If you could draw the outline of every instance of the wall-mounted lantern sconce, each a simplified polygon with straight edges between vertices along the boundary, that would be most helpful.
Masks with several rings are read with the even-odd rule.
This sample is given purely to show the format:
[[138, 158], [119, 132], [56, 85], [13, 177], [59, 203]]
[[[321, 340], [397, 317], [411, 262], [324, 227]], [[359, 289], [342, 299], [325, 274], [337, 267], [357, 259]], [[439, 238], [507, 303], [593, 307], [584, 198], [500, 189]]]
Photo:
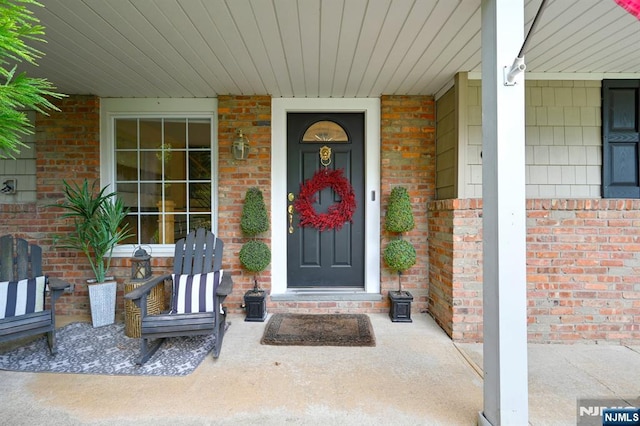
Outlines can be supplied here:
[[15, 179], [7, 179], [2, 183], [2, 187], [0, 188], [0, 192], [3, 194], [10, 195], [15, 194], [17, 190], [17, 180]]
[[243, 133], [241, 129], [236, 130], [237, 136], [232, 145], [232, 152], [234, 159], [239, 160], [245, 160], [248, 158], [249, 150], [249, 141], [247, 137]]

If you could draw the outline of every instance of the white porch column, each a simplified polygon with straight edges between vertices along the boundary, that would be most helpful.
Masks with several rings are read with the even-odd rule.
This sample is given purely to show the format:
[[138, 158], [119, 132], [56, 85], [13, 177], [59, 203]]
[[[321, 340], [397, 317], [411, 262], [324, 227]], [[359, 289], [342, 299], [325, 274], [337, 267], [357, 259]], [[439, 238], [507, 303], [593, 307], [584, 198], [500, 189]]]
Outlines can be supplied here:
[[483, 241], [484, 401], [483, 412], [479, 414], [478, 423], [482, 425], [526, 425], [528, 421], [527, 333], [526, 320], [526, 247], [524, 74], [519, 75], [514, 86], [504, 86], [503, 68], [511, 66], [523, 43], [524, 9], [523, 0], [482, 0], [482, 118], [483, 140], [482, 156], [483, 166]]

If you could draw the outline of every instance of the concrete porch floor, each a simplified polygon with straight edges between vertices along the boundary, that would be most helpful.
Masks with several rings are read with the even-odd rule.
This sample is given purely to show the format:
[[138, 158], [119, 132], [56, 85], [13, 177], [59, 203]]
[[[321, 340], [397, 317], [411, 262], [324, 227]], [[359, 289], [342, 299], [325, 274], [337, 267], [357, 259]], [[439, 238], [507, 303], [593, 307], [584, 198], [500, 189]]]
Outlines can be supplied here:
[[[474, 425], [482, 405], [482, 344], [454, 344], [427, 314], [413, 314], [414, 323], [392, 323], [386, 315], [372, 313], [371, 318], [376, 338], [376, 347], [289, 347], [263, 346], [259, 343], [266, 323], [244, 322], [241, 315], [230, 316], [231, 326], [226, 334], [220, 358], [215, 361], [209, 354], [192, 375], [184, 377], [150, 377], [0, 372], [0, 416], [3, 424], [20, 425], [114, 425], [222, 425], [249, 424], [272, 425]], [[530, 425], [576, 425], [576, 398], [640, 397], [640, 383], [637, 379], [640, 368], [640, 346], [599, 345], [591, 344], [556, 345], [529, 344], [529, 395]], [[57, 322], [61, 326], [77, 318], [60, 317]]]

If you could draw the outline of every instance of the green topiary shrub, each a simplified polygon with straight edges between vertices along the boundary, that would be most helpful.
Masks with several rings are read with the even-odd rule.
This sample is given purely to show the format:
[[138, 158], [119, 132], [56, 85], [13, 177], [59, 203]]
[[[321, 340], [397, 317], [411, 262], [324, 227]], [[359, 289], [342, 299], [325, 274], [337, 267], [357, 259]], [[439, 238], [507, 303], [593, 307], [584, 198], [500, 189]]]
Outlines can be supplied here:
[[414, 246], [408, 241], [401, 239], [395, 239], [388, 244], [385, 249], [383, 255], [384, 260], [387, 265], [392, 271], [403, 272], [413, 266], [416, 262], [416, 252]]
[[396, 187], [392, 189], [389, 199], [386, 216], [385, 217], [385, 229], [390, 232], [397, 233], [407, 232], [413, 229], [415, 225], [413, 216], [411, 203], [407, 189], [404, 187]]
[[255, 236], [269, 229], [269, 222], [267, 210], [261, 190], [256, 187], [252, 187], [247, 190], [244, 202], [241, 219], [241, 229], [244, 235], [251, 237]]
[[[390, 195], [385, 218], [385, 227], [386, 231], [399, 234], [412, 230], [415, 225], [411, 204], [408, 192], [406, 188], [401, 186], [393, 188]], [[385, 248], [383, 254], [383, 258], [389, 269], [398, 273], [398, 291], [402, 293], [401, 278], [401, 274], [416, 263], [416, 252], [414, 246], [408, 241], [404, 240], [400, 237], [391, 241]]]
[[257, 273], [262, 271], [269, 265], [271, 258], [270, 250], [266, 243], [258, 240], [252, 240], [245, 243], [242, 247], [239, 254], [240, 262], [244, 268], [251, 272]]
[[[269, 228], [269, 220], [262, 192], [258, 187], [252, 187], [247, 190], [245, 197], [241, 218], [241, 229], [244, 235], [248, 237], [254, 237], [263, 232], [266, 232]], [[265, 269], [269, 264], [271, 260], [271, 254], [269, 246], [262, 241], [252, 239], [244, 244], [241, 249], [239, 255], [240, 261], [243, 267], [247, 270], [254, 273], [254, 292], [260, 292], [257, 282], [257, 274]]]

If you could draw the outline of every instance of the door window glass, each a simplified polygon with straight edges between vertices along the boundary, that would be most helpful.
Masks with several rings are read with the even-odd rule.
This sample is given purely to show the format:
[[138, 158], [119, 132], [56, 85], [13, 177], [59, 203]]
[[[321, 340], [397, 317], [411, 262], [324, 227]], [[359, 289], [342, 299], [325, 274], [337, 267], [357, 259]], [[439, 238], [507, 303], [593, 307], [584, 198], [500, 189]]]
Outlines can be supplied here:
[[313, 124], [306, 130], [302, 139], [302, 143], [348, 143], [349, 139], [347, 133], [344, 128], [335, 122], [325, 120], [323, 121], [319, 121]]

